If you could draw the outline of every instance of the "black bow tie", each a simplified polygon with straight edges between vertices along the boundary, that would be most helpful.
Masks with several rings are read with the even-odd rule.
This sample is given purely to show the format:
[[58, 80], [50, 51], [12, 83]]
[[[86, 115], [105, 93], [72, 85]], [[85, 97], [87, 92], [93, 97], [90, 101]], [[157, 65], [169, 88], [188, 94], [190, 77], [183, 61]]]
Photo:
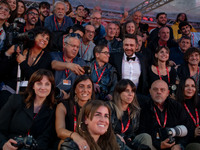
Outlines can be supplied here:
[[127, 57], [127, 61], [131, 60], [135, 61], [135, 58], [137, 57]]

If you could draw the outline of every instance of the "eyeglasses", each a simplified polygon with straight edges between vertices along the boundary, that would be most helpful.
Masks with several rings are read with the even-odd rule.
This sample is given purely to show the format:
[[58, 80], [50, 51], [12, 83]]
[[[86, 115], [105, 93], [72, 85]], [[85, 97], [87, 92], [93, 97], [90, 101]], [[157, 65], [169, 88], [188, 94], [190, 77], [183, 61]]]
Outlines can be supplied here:
[[101, 18], [92, 17], [94, 18], [91, 19], [97, 20], [101, 20]]
[[4, 9], [4, 11], [9, 13], [11, 11], [7, 8], [2, 6], [0, 6], [0, 11], [3, 11]]
[[94, 31], [93, 31], [85, 29], [86, 32], [94, 34], [96, 32]]
[[71, 46], [71, 47], [79, 49], [79, 45], [77, 46], [73, 44], [67, 43], [67, 42], [65, 43]]
[[31, 14], [29, 15], [39, 17], [39, 14], [37, 14], [33, 12], [30, 12], [27, 14]]
[[105, 54], [106, 55], [110, 55], [110, 53], [106, 51], [104, 52], [99, 52]]
[[78, 33], [71, 33], [67, 35], [71, 37], [76, 37], [80, 39], [81, 38], [82, 38], [80, 34]]

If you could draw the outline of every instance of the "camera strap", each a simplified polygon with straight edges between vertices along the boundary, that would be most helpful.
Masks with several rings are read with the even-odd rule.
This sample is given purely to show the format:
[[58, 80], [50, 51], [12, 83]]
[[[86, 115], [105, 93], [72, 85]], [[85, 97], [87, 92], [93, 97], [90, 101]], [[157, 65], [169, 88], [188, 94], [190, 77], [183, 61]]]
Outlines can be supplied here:
[[165, 112], [164, 122], [163, 126], [162, 126], [159, 118], [155, 107], [154, 106], [154, 110], [156, 117], [156, 119], [159, 125], [163, 128], [165, 128], [167, 120], [167, 108]]
[[[40, 110], [39, 109], [38, 113], [35, 113], [34, 118], [33, 116], [33, 121], [34, 121]], [[27, 136], [28, 135], [30, 135], [30, 130], [29, 128]]]
[[200, 126], [199, 125], [199, 117], [197, 108], [195, 108], [196, 117], [196, 121], [194, 117], [185, 103], [184, 102], [184, 106], [188, 113], [192, 119], [196, 127]]
[[[166, 67], [167, 74], [168, 78], [168, 82], [170, 85], [170, 77], [168, 67]], [[160, 80], [162, 80], [162, 78], [160, 74], [160, 72], [158, 66], [156, 66], [158, 75], [159, 75]]]

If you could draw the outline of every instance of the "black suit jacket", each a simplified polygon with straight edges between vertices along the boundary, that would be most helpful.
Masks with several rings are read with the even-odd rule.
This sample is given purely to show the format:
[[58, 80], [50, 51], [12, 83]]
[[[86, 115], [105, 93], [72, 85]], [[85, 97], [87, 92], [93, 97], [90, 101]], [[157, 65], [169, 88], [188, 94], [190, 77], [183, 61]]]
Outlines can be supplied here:
[[[137, 93], [144, 94], [146, 95], [148, 92], [147, 71], [147, 66], [146, 61], [143, 56], [143, 55], [139, 53], [135, 53], [139, 60], [141, 67], [141, 74], [139, 78], [139, 83], [137, 89]], [[121, 80], [122, 78], [122, 61], [124, 54], [125, 53], [114, 53], [110, 55], [110, 59], [109, 60], [110, 64], [114, 66], [116, 68], [118, 76], [118, 80]]]
[[49, 108], [46, 104], [44, 104], [34, 120], [33, 118], [35, 115], [33, 112], [33, 104], [30, 108], [26, 108], [23, 96], [14, 94], [14, 95], [10, 96], [9, 100], [8, 101], [1, 110], [0, 113], [0, 149], [1, 149], [5, 142], [12, 138], [22, 135], [23, 137], [27, 135], [28, 131], [30, 131], [30, 135], [32, 135], [37, 142], [38, 144], [38, 150], [47, 150], [50, 143], [54, 134], [55, 129], [54, 125], [55, 119], [54, 120], [55, 113], [55, 109], [53, 109]]

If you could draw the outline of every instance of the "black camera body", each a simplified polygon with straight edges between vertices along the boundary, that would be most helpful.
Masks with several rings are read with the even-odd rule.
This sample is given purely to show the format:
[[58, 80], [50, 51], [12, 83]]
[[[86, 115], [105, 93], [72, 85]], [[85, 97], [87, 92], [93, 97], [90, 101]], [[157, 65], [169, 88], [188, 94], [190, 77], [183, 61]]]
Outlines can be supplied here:
[[8, 41], [7, 41], [8, 46], [17, 45], [20, 43], [23, 44], [24, 41], [29, 41], [34, 40], [35, 35], [34, 32], [30, 31], [25, 32], [23, 33], [19, 33], [20, 27], [21, 26], [25, 25], [25, 20], [22, 18], [16, 18], [9, 28], [7, 32]]
[[29, 135], [25, 137], [14, 137], [14, 139], [17, 143], [18, 144], [14, 144], [12, 143], [13, 146], [18, 147], [18, 150], [37, 150], [38, 145], [35, 139], [30, 135]]

